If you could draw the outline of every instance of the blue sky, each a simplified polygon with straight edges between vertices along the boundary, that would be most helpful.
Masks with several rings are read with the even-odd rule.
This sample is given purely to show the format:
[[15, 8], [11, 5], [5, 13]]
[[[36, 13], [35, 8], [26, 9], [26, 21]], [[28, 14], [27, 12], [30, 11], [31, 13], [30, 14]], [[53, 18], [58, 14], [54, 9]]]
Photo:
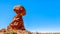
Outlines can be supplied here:
[[2, 28], [6, 28], [9, 24], [10, 23], [11, 23], [14, 16], [16, 15], [14, 11], [13, 12], [13, 7], [16, 5], [21, 5], [25, 7], [26, 11], [26, 15], [24, 16], [23, 17], [25, 28], [30, 31], [34, 31], [47, 32], [45, 31], [49, 32], [47, 31], [52, 32], [56, 32], [60, 31], [60, 0], [0, 0], [0, 30]]

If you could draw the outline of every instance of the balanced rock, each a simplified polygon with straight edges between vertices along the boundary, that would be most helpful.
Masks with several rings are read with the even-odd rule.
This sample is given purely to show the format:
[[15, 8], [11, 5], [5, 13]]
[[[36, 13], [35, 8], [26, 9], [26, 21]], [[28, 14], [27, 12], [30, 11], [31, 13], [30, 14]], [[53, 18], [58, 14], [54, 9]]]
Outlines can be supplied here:
[[24, 23], [22, 17], [23, 16], [26, 14], [25, 8], [22, 6], [15, 6], [14, 9], [15, 13], [16, 11], [16, 16], [14, 16], [13, 20], [9, 25], [7, 28], [7, 30], [25, 30]]

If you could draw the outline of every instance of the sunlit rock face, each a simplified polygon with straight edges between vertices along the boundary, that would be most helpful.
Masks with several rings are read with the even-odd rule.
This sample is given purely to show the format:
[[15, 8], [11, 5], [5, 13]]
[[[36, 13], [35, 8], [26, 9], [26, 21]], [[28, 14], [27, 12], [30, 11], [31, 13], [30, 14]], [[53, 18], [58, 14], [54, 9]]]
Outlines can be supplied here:
[[22, 6], [15, 6], [14, 9], [15, 13], [16, 11], [16, 16], [14, 16], [13, 20], [9, 25], [7, 28], [7, 30], [25, 30], [24, 25], [24, 23], [22, 17], [23, 16], [26, 14], [25, 8]]
[[26, 14], [25, 8], [22, 6], [15, 6], [14, 9], [15, 13], [16, 11], [16, 16], [14, 16], [13, 21], [9, 24], [7, 28], [4, 28], [0, 30], [0, 34], [32, 34], [32, 33], [26, 30], [24, 26], [24, 23], [22, 17], [23, 16]]

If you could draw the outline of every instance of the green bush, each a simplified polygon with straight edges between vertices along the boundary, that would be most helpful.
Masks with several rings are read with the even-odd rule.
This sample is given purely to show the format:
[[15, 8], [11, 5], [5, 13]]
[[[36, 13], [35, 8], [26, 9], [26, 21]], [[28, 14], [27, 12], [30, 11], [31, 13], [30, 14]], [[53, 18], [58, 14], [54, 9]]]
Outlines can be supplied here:
[[6, 34], [18, 34], [15, 32], [5, 32], [7, 33], [3, 33]]
[[11, 34], [9, 32], [5, 32], [4, 34]]
[[9, 34], [18, 34], [16, 32], [12, 32]]

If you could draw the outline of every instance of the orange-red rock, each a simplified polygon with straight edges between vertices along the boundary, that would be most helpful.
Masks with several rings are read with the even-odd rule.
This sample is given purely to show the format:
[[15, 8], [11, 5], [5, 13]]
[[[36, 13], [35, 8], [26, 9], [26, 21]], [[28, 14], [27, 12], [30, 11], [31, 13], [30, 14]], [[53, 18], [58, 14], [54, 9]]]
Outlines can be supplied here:
[[11, 22], [7, 28], [8, 29], [19, 30], [20, 29], [21, 30], [25, 30], [24, 25], [24, 23], [22, 17], [23, 16], [26, 14], [24, 7], [20, 6], [15, 6], [14, 9], [15, 13], [16, 11], [16, 16], [14, 17], [12, 22]]

